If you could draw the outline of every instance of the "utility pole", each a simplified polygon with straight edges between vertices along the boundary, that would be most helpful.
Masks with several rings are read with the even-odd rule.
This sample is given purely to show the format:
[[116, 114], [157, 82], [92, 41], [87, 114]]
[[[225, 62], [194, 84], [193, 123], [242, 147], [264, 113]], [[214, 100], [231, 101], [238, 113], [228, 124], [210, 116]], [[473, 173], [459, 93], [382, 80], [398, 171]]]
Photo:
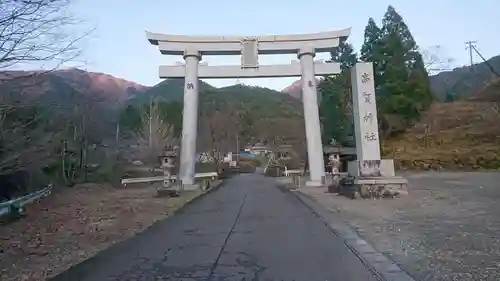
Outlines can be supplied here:
[[466, 50], [469, 50], [470, 64], [470, 68], [472, 73], [473, 71], [473, 67], [472, 67], [474, 62], [473, 61], [473, 52], [475, 47], [475, 43], [477, 43], [477, 41], [467, 41], [464, 43], [468, 46], [466, 46]]
[[116, 127], [115, 137], [115, 141], [118, 142], [119, 138], [120, 130], [120, 125], [118, 120]]
[[148, 139], [149, 145], [150, 150], [152, 147], [152, 106], [152, 96], [150, 96], [149, 101], [149, 134], [149, 141]]
[[[477, 44], [477, 41], [467, 41], [464, 43], [468, 46], [466, 46], [466, 50], [469, 50], [470, 66], [470, 70], [472, 77], [474, 74], [474, 70], [473, 63], [474, 65], [473, 56], [473, 52], [475, 45], [476, 42]], [[475, 86], [474, 79], [475, 78], [471, 79], [472, 87], [473, 90], [475, 90]]]
[[240, 150], [239, 143], [239, 133], [237, 133], [236, 136], [236, 143], [237, 163], [239, 163], [239, 154]]

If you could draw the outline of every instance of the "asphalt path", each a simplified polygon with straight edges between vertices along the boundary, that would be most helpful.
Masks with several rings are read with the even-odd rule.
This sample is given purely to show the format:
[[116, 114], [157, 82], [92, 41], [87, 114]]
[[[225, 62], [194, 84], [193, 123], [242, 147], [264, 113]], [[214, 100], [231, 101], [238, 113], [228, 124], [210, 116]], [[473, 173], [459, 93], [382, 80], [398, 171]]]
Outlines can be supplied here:
[[280, 188], [274, 179], [253, 174], [239, 176], [229, 180], [225, 185], [188, 205], [174, 216], [157, 223], [140, 234], [101, 252], [92, 258], [73, 267], [51, 280], [83, 281], [174, 280], [284, 280], [323, 281], [327, 280], [350, 281], [369, 281], [377, 279], [345, 245], [342, 239], [337, 236], [290, 192]]

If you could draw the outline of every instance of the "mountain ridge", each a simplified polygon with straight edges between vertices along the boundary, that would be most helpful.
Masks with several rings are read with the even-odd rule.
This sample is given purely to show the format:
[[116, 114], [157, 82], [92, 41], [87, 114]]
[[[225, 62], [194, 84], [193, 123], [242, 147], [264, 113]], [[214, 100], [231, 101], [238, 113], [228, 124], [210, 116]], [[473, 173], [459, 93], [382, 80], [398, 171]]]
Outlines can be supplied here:
[[[485, 62], [476, 63], [472, 67], [466, 66], [457, 67], [448, 71], [443, 71], [435, 75], [429, 76], [429, 83], [436, 99], [440, 101], [445, 101], [449, 99], [466, 99], [480, 93], [482, 89], [490, 83], [497, 76], [492, 72], [491, 67], [495, 71], [500, 74], [500, 55], [492, 57]], [[301, 80], [299, 79], [280, 91], [295, 98], [300, 98], [301, 94]], [[316, 82], [320, 82], [318, 78]]]
[[10, 71], [0, 72], [0, 90], [2, 90], [2, 94], [11, 94], [12, 99], [19, 94], [27, 101], [37, 100], [43, 96], [54, 92], [65, 91], [77, 92], [94, 101], [113, 102], [121, 103], [135, 95], [144, 92], [150, 88], [143, 85], [107, 74], [96, 72], [91, 72], [75, 68], [70, 68], [51, 71]]

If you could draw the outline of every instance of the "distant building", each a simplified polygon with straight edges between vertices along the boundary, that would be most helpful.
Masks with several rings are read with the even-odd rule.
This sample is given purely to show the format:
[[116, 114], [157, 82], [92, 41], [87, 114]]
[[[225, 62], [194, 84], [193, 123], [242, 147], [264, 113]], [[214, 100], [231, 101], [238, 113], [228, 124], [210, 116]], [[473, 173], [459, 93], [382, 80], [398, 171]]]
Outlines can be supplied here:
[[264, 146], [254, 146], [248, 151], [250, 154], [259, 155], [265, 155], [271, 151], [268, 147]]

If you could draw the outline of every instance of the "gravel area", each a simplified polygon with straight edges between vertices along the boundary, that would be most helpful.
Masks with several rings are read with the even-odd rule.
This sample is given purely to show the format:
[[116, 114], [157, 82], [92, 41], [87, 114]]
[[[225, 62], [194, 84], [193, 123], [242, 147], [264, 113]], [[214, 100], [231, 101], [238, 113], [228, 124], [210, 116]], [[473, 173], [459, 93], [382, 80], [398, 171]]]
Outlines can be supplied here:
[[6, 225], [0, 225], [0, 281], [12, 281], [45, 280], [90, 257], [102, 250], [117, 242], [128, 238], [152, 225], [155, 221], [163, 219], [200, 194], [200, 192], [188, 192], [177, 198], [156, 198], [156, 185], [134, 185], [126, 189], [115, 189], [106, 185], [86, 184], [60, 191], [27, 208], [27, 217]]
[[326, 193], [325, 189], [301, 188], [301, 191], [336, 213], [343, 220], [350, 225], [365, 239], [396, 262], [417, 280], [458, 280], [462, 281], [475, 280], [500, 280], [500, 173], [442, 173], [428, 172], [402, 174], [410, 181], [409, 194], [398, 199], [354, 200], [332, 194]]

